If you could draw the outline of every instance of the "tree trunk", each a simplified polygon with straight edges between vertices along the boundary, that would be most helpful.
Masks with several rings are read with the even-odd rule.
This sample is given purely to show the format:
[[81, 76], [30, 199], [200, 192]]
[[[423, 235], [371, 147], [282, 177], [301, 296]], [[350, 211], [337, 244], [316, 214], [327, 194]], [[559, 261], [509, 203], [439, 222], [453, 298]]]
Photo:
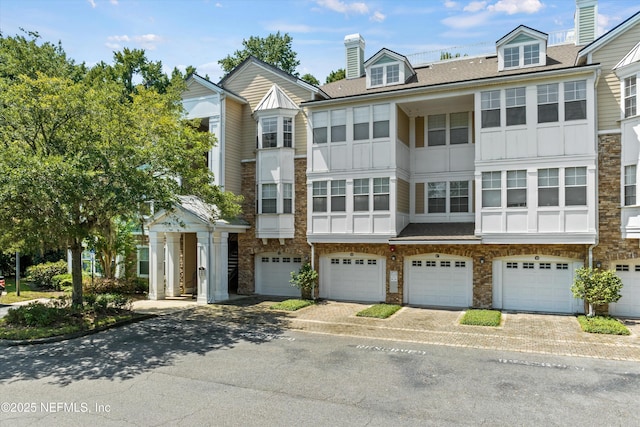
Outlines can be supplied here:
[[70, 247], [71, 252], [72, 264], [71, 274], [72, 276], [72, 304], [76, 306], [81, 306], [83, 303], [82, 274], [82, 254], [83, 250], [81, 242], [74, 241]]

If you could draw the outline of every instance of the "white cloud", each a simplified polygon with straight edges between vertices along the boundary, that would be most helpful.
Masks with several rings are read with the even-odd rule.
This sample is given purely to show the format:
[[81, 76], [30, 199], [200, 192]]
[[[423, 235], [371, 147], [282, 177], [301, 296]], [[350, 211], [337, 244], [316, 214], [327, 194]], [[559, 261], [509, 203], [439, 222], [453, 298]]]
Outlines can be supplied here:
[[221, 3], [219, 2], [218, 1], [215, 5], [215, 7], [220, 8], [222, 8], [223, 7]]
[[119, 4], [118, 1], [119, 0], [110, 0], [110, 3], [115, 6], [117, 6]]
[[363, 2], [356, 2], [348, 3], [338, 0], [317, 0], [317, 4], [320, 6], [336, 12], [343, 13], [348, 13], [352, 12], [354, 13], [365, 14], [369, 12], [369, 7]]
[[441, 22], [445, 25], [451, 28], [458, 29], [465, 29], [477, 27], [487, 24], [491, 16], [491, 14], [487, 12], [482, 12], [477, 14], [469, 15], [461, 15], [451, 16], [444, 19]]
[[487, 3], [486, 1], [472, 1], [466, 5], [463, 9], [466, 12], [470, 12], [472, 13], [477, 12], [484, 9]]
[[92, 8], [96, 8], [97, 4], [96, 6], [95, 0], [87, 0], [89, 4], [90, 4]]
[[383, 22], [386, 18], [386, 16], [385, 15], [378, 11], [376, 11], [370, 18], [371, 21], [376, 22]]
[[106, 44], [105, 42], [105, 46], [113, 50], [120, 50], [122, 46], [116, 43], [111, 43], [107, 42]]
[[458, 3], [455, 1], [450, 0], [446, 0], [444, 3], [444, 7], [452, 9], [452, 8], [456, 8], [458, 7]]
[[270, 31], [279, 31], [287, 33], [311, 33], [317, 31], [317, 29], [313, 27], [307, 25], [301, 24], [293, 24], [282, 22], [273, 22], [266, 24], [266, 29]]
[[146, 34], [131, 37], [127, 35], [119, 35], [111, 36], [107, 37], [107, 41], [106, 45], [111, 48], [119, 48], [121, 44], [126, 44], [131, 43], [135, 45], [138, 45], [146, 49], [151, 50], [156, 49], [158, 43], [164, 41], [163, 37], [155, 34]]
[[125, 35], [118, 35], [114, 36], [110, 36], [106, 38], [110, 41], [121, 42], [129, 42], [130, 40], [129, 36]]
[[488, 6], [488, 10], [494, 12], [504, 12], [510, 15], [518, 13], [527, 13], [531, 14], [539, 11], [543, 6], [540, 0], [498, 0], [495, 4]]

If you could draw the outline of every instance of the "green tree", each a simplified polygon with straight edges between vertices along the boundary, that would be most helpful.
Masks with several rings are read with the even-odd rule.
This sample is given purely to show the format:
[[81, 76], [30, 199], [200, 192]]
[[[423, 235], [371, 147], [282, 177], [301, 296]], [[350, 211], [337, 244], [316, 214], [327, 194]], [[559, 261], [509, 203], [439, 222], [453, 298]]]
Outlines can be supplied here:
[[344, 79], [346, 78], [345, 69], [342, 68], [337, 70], [329, 72], [331, 73], [326, 78], [325, 84], [327, 84]]
[[297, 53], [293, 50], [291, 45], [293, 40], [288, 33], [282, 34], [279, 31], [275, 34], [271, 34], [264, 38], [253, 36], [242, 41], [243, 50], [236, 50], [233, 55], [228, 55], [224, 58], [218, 61], [225, 73], [228, 73], [249, 57], [253, 56], [286, 72], [294, 76], [298, 76], [296, 69], [301, 62], [297, 59]]
[[319, 80], [309, 73], [306, 74], [300, 77], [301, 79], [302, 80], [313, 85], [317, 85], [316, 86], [320, 85], [320, 84]]
[[588, 268], [581, 268], [576, 271], [576, 277], [571, 289], [574, 296], [583, 300], [589, 304], [589, 316], [594, 316], [594, 307], [600, 305], [617, 302], [621, 298], [622, 280], [611, 270], [603, 270]]
[[299, 272], [291, 272], [291, 277], [290, 284], [296, 287], [301, 290], [304, 295], [314, 296], [313, 291], [317, 283], [318, 277], [318, 273], [311, 266], [308, 262], [301, 266]]

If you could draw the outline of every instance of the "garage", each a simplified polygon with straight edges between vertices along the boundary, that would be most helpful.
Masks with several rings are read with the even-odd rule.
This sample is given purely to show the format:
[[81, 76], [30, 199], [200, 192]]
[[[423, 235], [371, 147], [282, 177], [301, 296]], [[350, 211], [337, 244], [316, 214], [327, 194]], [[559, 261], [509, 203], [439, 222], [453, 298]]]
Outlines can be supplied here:
[[410, 304], [417, 305], [451, 307], [468, 307], [472, 305], [472, 285], [473, 275], [472, 260], [468, 258], [442, 255], [438, 254], [430, 254], [406, 258], [404, 267], [405, 277], [405, 287], [404, 302]]
[[559, 313], [574, 313], [583, 311], [583, 301], [574, 298], [571, 289], [575, 270], [583, 265], [575, 260], [565, 259], [534, 257], [527, 259], [506, 259], [494, 262], [493, 267], [494, 282], [493, 303], [494, 307], [508, 310]]
[[291, 276], [292, 271], [298, 272], [302, 264], [302, 260], [300, 256], [274, 253], [256, 254], [256, 267], [255, 272], [256, 293], [263, 295], [295, 297], [300, 297], [300, 290], [290, 284]]
[[340, 300], [370, 302], [378, 302], [385, 301], [384, 287], [386, 270], [384, 258], [365, 254], [334, 254], [320, 257], [320, 297], [329, 299]]
[[640, 317], [640, 260], [628, 261], [623, 264], [615, 264], [616, 274], [621, 278], [623, 285], [621, 292], [622, 298], [616, 303], [609, 304], [609, 314], [614, 316], [627, 317]]

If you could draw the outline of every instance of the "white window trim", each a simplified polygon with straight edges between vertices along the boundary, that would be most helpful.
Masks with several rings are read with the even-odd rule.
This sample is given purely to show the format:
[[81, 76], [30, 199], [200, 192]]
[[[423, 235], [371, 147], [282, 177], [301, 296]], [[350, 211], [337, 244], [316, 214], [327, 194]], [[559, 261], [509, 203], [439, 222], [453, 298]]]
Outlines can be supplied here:
[[[528, 68], [542, 66], [546, 65], [546, 44], [541, 40], [533, 41], [530, 40], [515, 44], [506, 44], [498, 48], [498, 71], [505, 71], [523, 68]], [[537, 63], [524, 65], [524, 47], [535, 44], [538, 45], [539, 54]], [[510, 48], [518, 48], [518, 65], [514, 66], [505, 66], [505, 50]]]
[[[405, 79], [404, 66], [399, 60], [395, 62], [389, 62], [370, 66], [366, 74], [366, 80], [367, 88], [375, 88], [403, 84]], [[373, 84], [371, 80], [372, 74], [372, 69], [378, 69], [382, 68], [383, 72], [382, 77], [382, 84]], [[398, 81], [394, 82], [388, 82], [388, 75], [389, 67], [393, 66], [398, 66]]]
[[149, 263], [149, 267], [150, 267], [150, 249], [148, 245], [137, 245], [136, 248], [136, 273], [137, 277], [148, 278], [150, 274], [141, 274], [140, 271], [140, 250], [146, 248], [148, 252], [148, 255], [149, 259], [146, 261]]
[[[261, 182], [257, 190], [259, 195], [258, 202], [258, 215], [293, 215], [295, 212], [295, 186], [293, 182]], [[262, 189], [264, 185], [276, 185], [276, 212], [268, 213], [262, 213], [263, 196]], [[291, 213], [284, 213], [284, 184], [290, 184], [292, 193], [291, 195], [292, 211]]]
[[[286, 113], [282, 111], [275, 114], [273, 110], [269, 113], [259, 114], [257, 118], [258, 130], [257, 129], [258, 137], [258, 150], [265, 150], [279, 148], [289, 148], [294, 149], [296, 145], [295, 136], [296, 133], [295, 128], [295, 117], [296, 113]], [[263, 120], [268, 119], [272, 119], [277, 118], [276, 143], [276, 147], [263, 147], [263, 142], [262, 138], [263, 134]], [[292, 140], [291, 147], [284, 147], [284, 118], [291, 118], [291, 130]]]

